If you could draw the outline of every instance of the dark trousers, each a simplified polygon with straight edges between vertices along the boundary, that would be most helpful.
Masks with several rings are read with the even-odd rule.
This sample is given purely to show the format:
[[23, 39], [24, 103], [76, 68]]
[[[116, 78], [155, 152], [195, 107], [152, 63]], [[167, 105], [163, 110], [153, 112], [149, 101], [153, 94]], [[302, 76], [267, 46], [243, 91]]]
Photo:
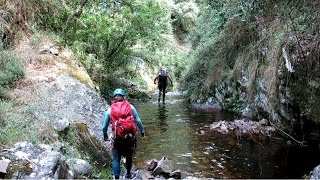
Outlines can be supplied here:
[[114, 146], [112, 150], [112, 157], [113, 155], [112, 163], [112, 167], [113, 173], [115, 177], [119, 177], [120, 173], [120, 163], [121, 157], [125, 157], [126, 159], [126, 164], [127, 174], [130, 174], [133, 160], [133, 154], [135, 146], [135, 138], [133, 137], [127, 137], [129, 138], [121, 139], [119, 138], [115, 139], [114, 144]]
[[158, 100], [160, 103], [161, 94], [162, 92], [162, 101], [165, 102], [165, 96], [167, 84], [164, 84], [160, 83], [158, 87], [159, 91], [159, 96]]

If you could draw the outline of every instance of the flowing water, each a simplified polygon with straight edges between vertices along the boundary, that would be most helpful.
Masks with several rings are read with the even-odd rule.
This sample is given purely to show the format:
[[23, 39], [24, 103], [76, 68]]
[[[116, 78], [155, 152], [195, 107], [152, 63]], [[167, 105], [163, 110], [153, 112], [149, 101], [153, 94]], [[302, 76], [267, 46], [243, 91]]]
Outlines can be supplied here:
[[302, 178], [303, 175], [308, 174], [310, 170], [320, 163], [319, 156], [319, 152], [312, 151], [307, 148], [289, 145], [281, 138], [269, 138], [261, 142], [256, 141], [234, 136], [218, 136], [210, 130], [209, 126], [213, 121], [228, 120], [232, 120], [236, 118], [231, 114], [223, 112], [205, 112], [192, 109], [183, 100], [181, 96], [171, 96], [167, 95], [166, 104], [158, 104], [156, 96], [146, 102], [133, 102], [143, 122], [146, 132], [146, 139], [138, 141], [138, 146], [134, 158], [135, 165], [140, 169], [144, 169], [148, 161], [152, 159], [160, 160], [162, 157], [166, 157], [173, 162], [174, 169], [179, 169], [182, 173], [182, 178], [192, 177], [201, 178]]

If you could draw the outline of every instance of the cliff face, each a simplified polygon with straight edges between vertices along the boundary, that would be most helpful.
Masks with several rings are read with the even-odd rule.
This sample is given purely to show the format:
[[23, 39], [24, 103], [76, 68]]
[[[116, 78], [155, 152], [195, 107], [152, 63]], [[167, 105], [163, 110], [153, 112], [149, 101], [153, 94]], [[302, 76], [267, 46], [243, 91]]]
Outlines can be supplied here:
[[[319, 105], [314, 102], [319, 102], [319, 97], [316, 92], [319, 92], [319, 85], [318, 81], [319, 77], [319, 55], [315, 52], [319, 52], [319, 35], [311, 36], [294, 36], [289, 36], [284, 40], [285, 44], [276, 44], [271, 41], [262, 42], [258, 49], [258, 54], [266, 57], [261, 59], [253, 57], [248, 53], [247, 60], [239, 57], [235, 63], [234, 70], [234, 80], [232, 83], [228, 82], [224, 82], [219, 85], [214, 87], [211, 92], [215, 97], [225, 108], [240, 111], [243, 116], [256, 117], [266, 117], [279, 126], [291, 123], [295, 123], [303, 120], [312, 120], [317, 123]], [[266, 59], [262, 62], [262, 59]]]
[[18, 56], [23, 60], [26, 73], [25, 77], [20, 81], [15, 84], [13, 91], [13, 97], [18, 106], [16, 107], [17, 111], [24, 119], [37, 124], [49, 123], [54, 124], [63, 119], [69, 122], [82, 122], [87, 124], [92, 128], [98, 129], [101, 125], [104, 112], [106, 107], [106, 103], [103, 98], [99, 95], [94, 88], [94, 84], [85, 70], [77, 61], [67, 49], [61, 49], [53, 44], [49, 39], [44, 37], [43, 39], [39, 40], [38, 44], [32, 44], [30, 40], [23, 40], [16, 46], [15, 51]]

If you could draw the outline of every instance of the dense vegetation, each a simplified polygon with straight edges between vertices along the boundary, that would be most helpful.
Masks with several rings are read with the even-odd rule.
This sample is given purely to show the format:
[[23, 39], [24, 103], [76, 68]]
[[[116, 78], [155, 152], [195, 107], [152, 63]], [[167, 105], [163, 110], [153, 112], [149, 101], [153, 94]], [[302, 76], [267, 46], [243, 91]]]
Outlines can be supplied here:
[[240, 73], [240, 68], [236, 66], [236, 61], [240, 59], [244, 63], [255, 63], [252, 61], [258, 61], [263, 64], [270, 54], [259, 54], [259, 48], [261, 43], [270, 42], [276, 47], [275, 50], [279, 50], [289, 34], [313, 35], [319, 32], [319, 2], [313, 1], [253, 1], [247, 0], [217, 1], [201, 0], [201, 11], [196, 25], [195, 30], [191, 36], [194, 49], [191, 54], [195, 62], [185, 78], [186, 83], [184, 88], [189, 90], [189, 95], [194, 99], [209, 96], [209, 92], [212, 87], [226, 80], [231, 80]]
[[140, 64], [145, 64], [158, 73], [159, 67], [165, 67], [171, 71], [171, 75], [179, 79], [182, 75], [186, 68], [187, 59], [184, 53], [174, 48], [173, 32], [171, 15], [172, 11], [170, 4], [173, 1], [155, 1], [151, 0], [143, 1], [134, 1], [126, 0], [118, 1], [114, 0], [110, 1], [102, 0], [86, 1], [88, 0], [66, 1], [59, 0], [49, 1], [43, 0], [37, 1], [29, 0], [27, 1], [3, 1], [1, 5], [2, 9], [2, 17], [3, 21], [2, 36], [6, 47], [11, 46], [19, 31], [13, 30], [22, 30], [23, 33], [42, 33], [49, 34], [62, 46], [68, 46], [72, 48], [74, 52], [85, 67], [94, 81], [99, 85], [102, 93], [107, 96], [112, 86], [116, 86], [120, 77], [131, 80], [145, 88], [147, 84], [139, 78], [138, 68]]
[[[153, 75], [162, 67], [167, 68], [175, 82], [179, 82], [181, 90], [187, 91], [187, 97], [193, 102], [205, 102], [216, 93], [216, 89], [226, 87], [235, 90], [224, 97], [223, 108], [238, 113], [256, 102], [256, 95], [262, 91], [270, 100], [267, 109], [282, 117], [289, 119], [288, 131], [291, 121], [297, 120], [299, 130], [307, 127], [301, 120], [317, 120], [320, 115], [319, 106], [320, 50], [320, 2], [309, 0], [283, 1], [247, 0], [129, 0], [4, 0], [0, 2], [0, 33], [1, 37], [0, 52], [0, 146], [21, 140], [37, 141], [41, 139], [34, 129], [26, 122], [16, 121], [18, 115], [11, 113], [15, 103], [10, 99], [10, 89], [25, 74], [21, 60], [14, 53], [14, 46], [24, 37], [40, 37], [44, 34], [54, 40], [61, 48], [69, 47], [80, 61], [100, 90], [104, 97], [109, 97], [113, 89], [121, 85], [137, 85], [142, 89], [147, 89], [148, 84], [142, 79], [139, 69], [141, 65], [152, 71]], [[274, 118], [270, 113], [256, 108], [258, 113], [255, 117], [260, 118], [267, 117]], [[293, 61], [295, 73], [285, 63], [287, 54]], [[241, 79], [245, 79], [246, 87], [242, 86]], [[283, 66], [287, 66], [287, 71], [280, 71]], [[282, 104], [279, 99], [289, 100]], [[282, 94], [289, 94], [282, 98]], [[282, 112], [289, 111], [289, 115]]]
[[252, 115], [258, 119], [265, 118], [269, 119], [286, 130], [290, 133], [299, 131], [311, 133], [312, 121], [318, 123], [319, 111], [319, 96], [319, 86], [317, 82], [319, 78], [319, 55], [320, 47], [319, 28], [320, 6], [319, 1], [304, 1], [300, 0], [294, 1], [259, 1], [241, 0], [223, 1], [201, 0], [200, 5], [200, 12], [193, 32], [190, 36], [194, 51], [190, 51], [190, 56], [194, 62], [185, 77], [182, 89], [186, 90], [191, 101], [200, 101], [204, 102], [210, 97], [218, 96], [221, 103], [225, 109], [241, 114], [246, 109], [252, 109]]
[[21, 60], [16, 57], [12, 51], [4, 50], [2, 44], [0, 44], [0, 126], [2, 127], [0, 131], [1, 135], [0, 142], [8, 142], [15, 141], [16, 135], [16, 128], [23, 124], [15, 123], [9, 123], [12, 118], [11, 112], [12, 110], [13, 104], [10, 100], [11, 97], [9, 91], [10, 91], [10, 87], [14, 82], [18, 80], [24, 76], [24, 70], [22, 65]]
[[[223, 108], [239, 113], [248, 104], [254, 103], [259, 84], [256, 80], [260, 77], [265, 77], [266, 94], [270, 99], [272, 109], [278, 109], [279, 97], [277, 93], [280, 81], [277, 71], [283, 63], [282, 51], [287, 51], [292, 54], [306, 52], [307, 56], [301, 58], [297, 55], [296, 65], [300, 65], [294, 77], [287, 75], [288, 79], [287, 83], [293, 96], [296, 108], [301, 109], [310, 109], [312, 116], [317, 115], [318, 111], [317, 80], [318, 76], [317, 69], [310, 71], [311, 67], [319, 67], [319, 1], [305, 1], [301, 0], [293, 1], [233, 0], [229, 1], [203, 0], [196, 1], [199, 9], [194, 7], [195, 1], [147, 0], [143, 1], [119, 0], [74, 0], [40, 0], [12, 1], [6, 0], [0, 2], [1, 12], [1, 34], [3, 46], [6, 50], [1, 50], [3, 57], [1, 64], [1, 91], [0, 98], [5, 98], [5, 89], [14, 81], [23, 76], [23, 72], [15, 59], [8, 51], [21, 36], [41, 33], [49, 35], [61, 46], [66, 46], [70, 47], [86, 69], [105, 97], [110, 96], [112, 89], [122, 83], [124, 79], [145, 89], [147, 85], [142, 79], [139, 73], [139, 68], [141, 64], [148, 67], [156, 73], [160, 67], [167, 67], [176, 82], [180, 82], [182, 90], [186, 90], [191, 101], [206, 100], [214, 94], [214, 90], [224, 83], [235, 89], [239, 88], [239, 81], [243, 76], [244, 72], [248, 72], [248, 87], [245, 91], [248, 102], [243, 102], [238, 94], [229, 94]], [[315, 84], [306, 91], [307, 96], [300, 95], [304, 82], [310, 82]], [[303, 49], [301, 44], [309, 39], [312, 39], [307, 51]], [[189, 54], [185, 44], [192, 43], [192, 50]], [[180, 11], [185, 13], [182, 17], [178, 17]], [[184, 5], [178, 10], [176, 4]], [[292, 41], [292, 37], [297, 39]]]
[[[95, 1], [64, 1], [61, 7], [61, 2], [57, 0], [50, 3], [42, 1], [33, 2], [38, 10], [35, 19], [35, 23], [43, 29], [52, 31], [63, 37], [61, 43], [72, 47], [74, 51], [84, 65], [95, 82], [100, 85], [102, 93], [105, 94], [116, 85], [114, 80], [120, 77], [130, 79], [135, 79], [136, 82], [141, 82], [137, 76], [137, 68], [139, 64], [144, 63], [152, 67], [171, 66], [176, 61], [176, 69], [184, 68], [183, 59], [183, 55], [176, 57], [177, 52], [173, 47], [172, 35], [171, 14], [168, 4], [164, 4], [159, 1], [125, 1], [107, 1], [103, 0]], [[181, 72], [173, 70], [173, 72], [177, 72], [177, 77], [181, 77]]]
[[[146, 83], [141, 79], [138, 68], [142, 64], [157, 73], [159, 67], [165, 67], [171, 71], [171, 75], [177, 80], [182, 77], [183, 73], [186, 69], [187, 59], [185, 53], [175, 48], [171, 15], [172, 8], [168, 2], [164, 1], [132, 1], [128, 0], [116, 1], [96, 0], [92, 1], [84, 0], [55, 0], [51, 1], [43, 0], [28, 0], [24, 1], [16, 0], [6, 0], [0, 2], [0, 33], [2, 42], [0, 48], [0, 123], [1, 129], [0, 146], [6, 146], [18, 141], [27, 140], [33, 142], [43, 141], [39, 131], [50, 132], [47, 134], [54, 134], [50, 125], [42, 124], [47, 127], [37, 127], [28, 121], [32, 116], [34, 112], [30, 112], [30, 117], [26, 118], [19, 114], [15, 114], [14, 106], [19, 104], [14, 101], [14, 97], [10, 97], [10, 88], [21, 84], [14, 84], [24, 76], [22, 61], [13, 53], [20, 40], [29, 39], [32, 46], [41, 42], [41, 38], [49, 36], [62, 49], [66, 47], [71, 48], [73, 52], [99, 87], [102, 94], [106, 97], [110, 96], [112, 89], [121, 84], [121, 80], [128, 80], [145, 88]], [[35, 110], [30, 107], [30, 111]]]

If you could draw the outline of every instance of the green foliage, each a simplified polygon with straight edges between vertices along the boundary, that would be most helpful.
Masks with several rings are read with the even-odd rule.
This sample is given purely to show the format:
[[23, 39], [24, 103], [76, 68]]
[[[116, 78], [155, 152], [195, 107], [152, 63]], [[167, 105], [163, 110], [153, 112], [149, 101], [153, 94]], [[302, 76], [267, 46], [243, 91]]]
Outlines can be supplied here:
[[313, 34], [318, 33], [320, 28], [319, 19], [320, 12], [319, 7], [319, 2], [313, 1], [306, 1], [298, 0], [300, 1], [292, 2], [289, 4], [291, 11], [292, 12], [288, 13], [288, 18], [290, 18], [290, 26], [292, 30], [292, 31], [301, 33], [306, 34]]
[[13, 109], [13, 105], [12, 103], [8, 101], [4, 101], [0, 100], [0, 135], [1, 133], [0, 140], [0, 144], [3, 145], [10, 145], [15, 142], [27, 140], [33, 142], [38, 142], [37, 137], [36, 131], [35, 127], [32, 127], [29, 123], [25, 121], [21, 121], [12, 113]]
[[33, 7], [30, 3], [31, 0], [19, 1], [21, 0], [3, 0], [1, 1], [0, 2], [0, 31], [1, 41], [6, 50], [7, 49], [13, 47], [15, 41], [16, 42], [20, 38], [22, 34], [21, 31], [25, 31], [24, 35], [28, 33], [28, 22], [32, 19], [34, 10], [33, 11]]
[[92, 174], [94, 180], [95, 179], [113, 179], [112, 172], [112, 171], [111, 167], [106, 167], [100, 168], [102, 167], [96, 167], [94, 166]]
[[0, 51], [0, 86], [6, 86], [12, 84], [14, 81], [18, 80], [24, 76], [24, 70], [20, 59], [17, 58], [12, 52], [6, 51]]
[[[174, 77], [177, 82], [181, 81], [187, 70], [189, 68], [190, 60], [186, 53], [182, 52], [176, 52], [170, 60], [169, 62], [164, 64], [164, 66], [169, 67], [169, 72], [173, 72], [173, 79]], [[164, 62], [166, 62], [165, 60]]]
[[68, 158], [75, 158], [73, 157], [83, 158], [81, 152], [76, 148], [78, 145], [79, 141], [79, 137], [77, 131], [77, 129], [73, 127], [71, 127], [65, 135], [60, 136], [60, 141], [64, 143], [65, 145], [62, 150], [62, 153]]
[[9, 89], [6, 87], [4, 87], [0, 86], [0, 100], [3, 99], [4, 100], [8, 100], [10, 98]]
[[[143, 61], [152, 66], [160, 64], [157, 62], [166, 62], [165, 65], [175, 65], [175, 67], [170, 69], [173, 72], [177, 71], [176, 75], [180, 78], [185, 66], [186, 58], [182, 55], [176, 58], [176, 52], [172, 50], [172, 38], [171, 13], [171, 9], [166, 5], [157, 0], [136, 1], [126, 0], [118, 1], [114, 0], [108, 1], [104, 0], [86, 1], [64, 1], [56, 0], [48, 2], [44, 0], [32, 2], [39, 10], [36, 14], [37, 19], [37, 24], [58, 34], [64, 38], [66, 44], [71, 46], [76, 55], [82, 62], [92, 78], [101, 86], [114, 77], [122, 77], [132, 79], [136, 77], [137, 72], [131, 71], [131, 67], [138, 64], [134, 57], [138, 57]], [[174, 64], [174, 61], [180, 62]]]
[[189, 70], [189, 71], [184, 78], [180, 84], [180, 88], [183, 90], [187, 90], [187, 96], [188, 96], [193, 100], [200, 99], [204, 99], [208, 97], [208, 85], [206, 79], [206, 75], [208, 70], [207, 67], [208, 65], [206, 59], [203, 59], [194, 64], [189, 68], [194, 70], [193, 71]]
[[33, 133], [28, 133], [32, 128], [28, 126], [27, 122], [19, 122], [16, 118], [12, 112], [13, 104], [8, 100], [10, 99], [9, 92], [9, 87], [10, 85], [24, 76], [24, 71], [23, 66], [21, 60], [16, 57], [12, 52], [3, 50], [2, 43], [0, 46], [0, 127], [1, 125], [0, 132], [1, 136], [0, 139], [0, 143], [4, 145], [9, 144], [15, 142], [19, 140], [26, 140], [28, 139], [35, 140], [37, 136]]
[[[103, 9], [94, 13], [88, 12], [83, 17], [83, 22], [87, 27], [80, 27], [76, 33], [78, 41], [85, 43], [84, 50], [87, 53], [94, 54], [96, 58], [101, 61], [97, 63], [102, 63], [105, 71], [112, 72], [125, 68], [127, 65], [131, 63], [129, 57], [141, 51], [136, 50], [145, 48], [150, 50], [161, 44], [162, 40], [160, 34], [168, 31], [168, 16], [164, 8], [158, 4], [151, 1], [134, 2], [130, 1], [121, 4], [121, 9]], [[143, 59], [147, 62], [152, 59]], [[158, 18], [158, 22], [154, 20]]]
[[230, 97], [225, 99], [224, 106], [225, 109], [234, 113], [239, 114], [244, 107], [243, 106], [243, 102], [240, 101], [238, 95], [234, 95]]
[[[287, 1], [239, 0], [224, 0], [220, 1], [204, 0], [200, 0], [200, 13], [194, 30], [191, 36], [192, 43], [195, 51], [190, 54], [194, 62], [184, 79], [182, 89], [188, 90], [188, 95], [194, 100], [202, 96], [201, 92], [205, 93], [209, 92], [212, 87], [226, 80], [232, 80], [232, 73], [235, 63], [239, 59], [250, 62], [252, 58], [250, 54], [254, 51], [258, 51], [259, 44], [256, 42], [263, 42], [264, 38], [282, 42], [282, 37], [292, 32], [299, 33], [316, 33], [320, 26], [315, 17], [319, 17], [319, 9], [317, 3], [310, 1]], [[281, 38], [273, 37], [266, 37], [264, 36], [273, 33]], [[254, 61], [265, 62], [265, 57], [261, 56], [260, 59]], [[274, 32], [274, 28], [282, 31], [278, 32]], [[275, 24], [276, 20], [280, 23]], [[239, 56], [244, 57], [248, 58], [239, 58]], [[196, 89], [202, 90], [200, 92]]]
[[168, 40], [168, 44], [163, 48], [159, 48], [154, 51], [152, 55], [153, 60], [158, 62], [155, 66], [157, 70], [163, 68], [167, 69], [173, 81], [178, 82], [182, 81], [182, 78], [187, 70], [190, 63], [189, 62], [190, 60], [186, 52], [182, 51], [180, 51], [174, 48], [174, 43], [169, 41]]
[[6, 101], [2, 101], [1, 99], [0, 104], [0, 123], [2, 126], [5, 122], [6, 116], [7, 118], [6, 114], [8, 111], [9, 113], [12, 107], [12, 103]]

